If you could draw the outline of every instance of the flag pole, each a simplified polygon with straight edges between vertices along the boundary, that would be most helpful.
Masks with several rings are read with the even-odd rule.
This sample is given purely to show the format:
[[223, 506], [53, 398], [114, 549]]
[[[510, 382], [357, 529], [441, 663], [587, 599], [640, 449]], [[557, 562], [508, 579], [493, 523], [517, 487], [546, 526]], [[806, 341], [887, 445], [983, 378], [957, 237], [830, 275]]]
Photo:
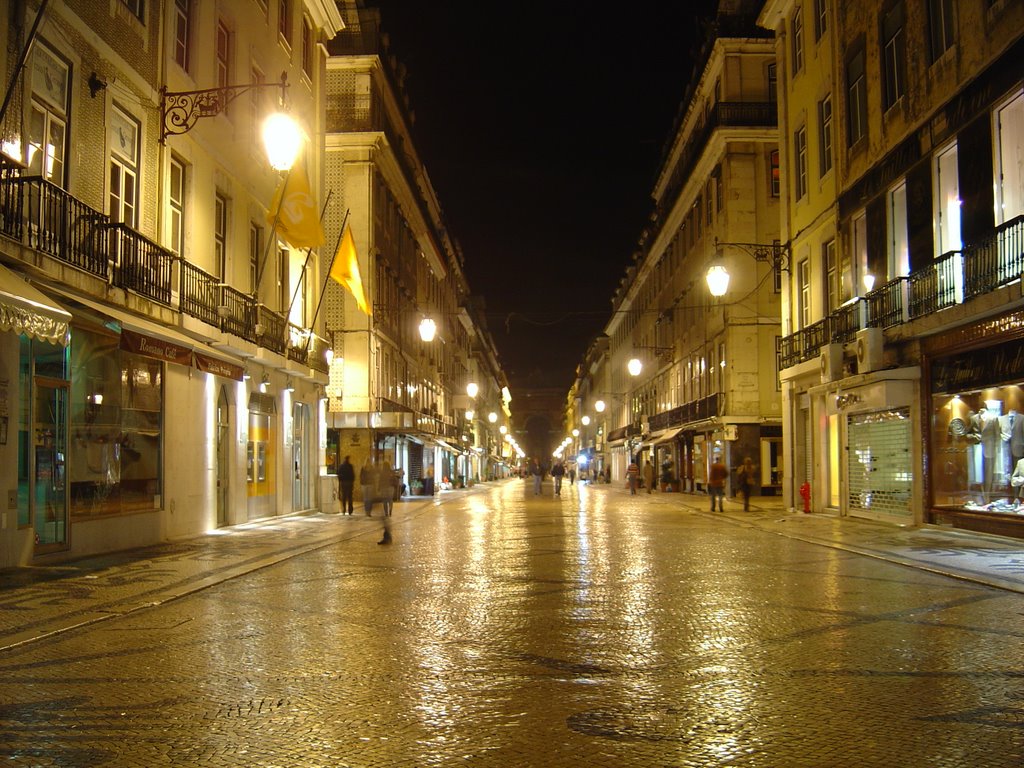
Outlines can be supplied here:
[[[315, 327], [316, 321], [326, 293], [326, 288], [331, 278], [331, 274], [345, 230], [348, 221], [350, 216], [350, 209], [347, 208], [339, 233], [333, 256], [328, 268], [327, 272], [313, 316], [310, 322], [310, 328]], [[311, 338], [311, 334], [306, 341], [305, 352], [308, 353], [309, 342]]]
[[267, 241], [262, 260], [258, 266], [253, 294], [258, 304], [259, 298], [259, 291], [266, 263], [269, 256], [270, 249], [275, 237], [280, 217], [280, 213], [284, 200], [284, 192], [287, 188], [288, 182], [293, 169], [289, 168], [286, 172], [281, 187], [282, 193], [275, 210], [270, 233]]
[[[288, 311], [285, 317], [286, 325], [289, 320], [300, 290], [301, 290], [305, 274], [311, 258], [313, 247], [307, 248], [307, 253], [300, 278], [297, 283], [289, 304]], [[332, 195], [334, 190], [329, 190], [319, 218], [321, 225]], [[287, 335], [287, 327], [286, 329], [286, 337]]]

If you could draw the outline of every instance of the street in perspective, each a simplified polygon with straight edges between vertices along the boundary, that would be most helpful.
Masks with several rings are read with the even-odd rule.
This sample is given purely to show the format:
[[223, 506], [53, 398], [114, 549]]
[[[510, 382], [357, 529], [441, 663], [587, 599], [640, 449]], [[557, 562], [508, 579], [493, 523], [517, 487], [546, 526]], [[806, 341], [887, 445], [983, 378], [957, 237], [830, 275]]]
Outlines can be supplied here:
[[1024, 551], [1016, 541], [935, 528], [918, 529], [785, 511], [769, 498], [756, 499], [748, 513], [734, 496], [712, 514], [705, 495], [682, 493], [629, 494], [624, 484], [567, 482], [557, 497], [549, 477], [536, 497], [531, 479], [511, 478], [394, 506], [389, 545], [381, 542], [382, 513], [297, 515], [125, 554], [20, 572], [0, 600], [0, 760], [11, 766], [771, 766], [1020, 766], [1024, 752]]

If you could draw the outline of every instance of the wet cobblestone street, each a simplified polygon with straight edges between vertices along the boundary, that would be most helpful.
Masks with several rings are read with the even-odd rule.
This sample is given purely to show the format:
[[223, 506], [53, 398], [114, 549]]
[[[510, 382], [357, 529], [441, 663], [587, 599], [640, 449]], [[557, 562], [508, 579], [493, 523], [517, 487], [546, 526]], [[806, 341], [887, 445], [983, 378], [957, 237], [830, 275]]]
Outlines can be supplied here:
[[1024, 595], [770, 532], [645, 494], [635, 496], [582, 486], [534, 497], [530, 483], [507, 480], [437, 504], [395, 510], [392, 545], [379, 546], [381, 520], [360, 515], [334, 521], [346, 531], [332, 542], [167, 602], [0, 651], [0, 761], [11, 766], [735, 766], [773, 768], [792, 766], [1021, 766], [1024, 759]]

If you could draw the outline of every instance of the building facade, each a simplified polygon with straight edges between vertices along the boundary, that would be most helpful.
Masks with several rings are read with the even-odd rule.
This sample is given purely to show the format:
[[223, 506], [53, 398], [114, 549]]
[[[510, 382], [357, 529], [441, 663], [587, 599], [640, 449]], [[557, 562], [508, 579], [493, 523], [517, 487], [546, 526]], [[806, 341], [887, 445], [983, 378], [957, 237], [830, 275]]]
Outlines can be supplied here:
[[11, 566], [122, 549], [200, 533], [218, 527], [317, 507], [322, 450], [318, 405], [327, 378], [326, 345], [313, 312], [319, 270], [305, 268], [306, 251], [287, 244], [270, 203], [283, 178], [268, 162], [258, 141], [259, 123], [273, 110], [284, 106], [304, 130], [303, 168], [313, 196], [318, 196], [324, 43], [342, 27], [332, 2], [98, 3], [68, 1], [12, 4], [5, 29], [4, 83], [9, 83], [1, 122], [3, 159], [0, 193], [0, 257], [4, 286], [0, 348], [0, 464], [8, 497], [0, 530], [0, 566]]
[[[463, 255], [447, 232], [442, 209], [412, 139], [412, 113], [404, 99], [402, 66], [386, 47], [379, 12], [355, 2], [339, 3], [346, 28], [328, 44], [325, 175], [330, 194], [327, 241], [338, 242], [343, 222], [351, 229], [370, 313], [360, 310], [350, 293], [334, 283], [327, 286], [324, 309], [333, 354], [328, 391], [328, 456], [350, 456], [354, 464], [385, 459], [400, 472], [409, 491], [424, 492], [441, 484], [464, 484], [503, 475], [491, 432], [508, 421], [510, 395], [488, 331], [473, 302], [463, 268]], [[334, 252], [328, 249], [321, 254], [322, 267], [329, 270]], [[420, 335], [426, 321], [435, 333], [429, 341]], [[466, 394], [469, 384], [477, 384], [476, 396]]]
[[[769, 35], [755, 25], [756, 8], [741, 2], [721, 8], [684, 101], [653, 193], [654, 212], [613, 301], [613, 315], [604, 332], [608, 339], [605, 364], [590, 369], [603, 371], [599, 387], [577, 384], [580, 412], [598, 420], [605, 431], [603, 449], [614, 479], [621, 479], [630, 460], [652, 461], [665, 488], [705, 490], [709, 465], [718, 457], [734, 468], [748, 455], [760, 468], [759, 492], [769, 494], [780, 491], [783, 465], [776, 355], [785, 263], [778, 245], [779, 199], [774, 48]], [[731, 276], [723, 296], [712, 296], [705, 278], [710, 269]], [[595, 410], [599, 399], [605, 410]]]
[[[809, 488], [812, 509], [907, 523], [935, 522], [1024, 536], [1013, 473], [1024, 452], [1016, 349], [1020, 344], [1024, 131], [1021, 57], [1024, 4], [1014, 1], [832, 3], [818, 0], [812, 3], [766, 2], [759, 23], [775, 32], [780, 88], [780, 135], [784, 137], [782, 236], [791, 244], [793, 266], [783, 318], [782, 370], [787, 463], [794, 471], [786, 477], [785, 494], [791, 502]], [[808, 136], [806, 162], [794, 139], [803, 129]]]

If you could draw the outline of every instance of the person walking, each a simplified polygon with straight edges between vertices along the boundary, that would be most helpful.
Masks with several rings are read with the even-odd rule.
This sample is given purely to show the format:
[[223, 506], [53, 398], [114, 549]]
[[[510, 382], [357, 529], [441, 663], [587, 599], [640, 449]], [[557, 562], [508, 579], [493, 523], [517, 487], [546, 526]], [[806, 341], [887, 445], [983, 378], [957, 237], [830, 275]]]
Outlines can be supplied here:
[[371, 458], [368, 456], [360, 470], [359, 477], [365, 514], [371, 516], [373, 502], [376, 494], [377, 476], [376, 468], [373, 466]]
[[568, 476], [570, 485], [575, 485], [576, 475], [575, 465], [570, 465], [568, 472]]
[[551, 469], [551, 473], [554, 483], [554, 496], [560, 496], [562, 481], [565, 474], [565, 468], [561, 461], [557, 461]]
[[383, 512], [383, 525], [382, 538], [376, 543], [383, 545], [392, 543], [392, 539], [390, 527], [390, 519], [392, 515], [397, 486], [396, 474], [388, 460], [384, 459], [380, 464], [377, 482], [377, 496], [382, 500]]
[[737, 468], [739, 486], [744, 502], [744, 511], [749, 513], [749, 507], [750, 497], [756, 478], [756, 465], [753, 464], [752, 460], [749, 456], [744, 458], [743, 463]]
[[541, 486], [543, 474], [543, 470], [538, 460], [534, 458], [531, 463], [530, 468], [530, 473], [533, 477], [534, 495], [540, 495], [541, 491]]
[[724, 512], [724, 505], [725, 483], [729, 473], [728, 469], [722, 461], [721, 456], [716, 456], [710, 468], [708, 483], [708, 491], [711, 498], [711, 512], [716, 511], [716, 497], [718, 500], [718, 512]]
[[648, 458], [645, 463], [643, 470], [643, 479], [648, 494], [651, 494], [655, 483], [656, 475], [654, 467]]
[[636, 461], [631, 461], [627, 469], [626, 475], [631, 495], [636, 495], [638, 482], [639, 481], [640, 471]]
[[337, 473], [339, 485], [340, 513], [345, 514], [352, 515], [354, 508], [354, 500], [355, 470], [350, 460], [350, 456], [346, 455], [338, 468]]

